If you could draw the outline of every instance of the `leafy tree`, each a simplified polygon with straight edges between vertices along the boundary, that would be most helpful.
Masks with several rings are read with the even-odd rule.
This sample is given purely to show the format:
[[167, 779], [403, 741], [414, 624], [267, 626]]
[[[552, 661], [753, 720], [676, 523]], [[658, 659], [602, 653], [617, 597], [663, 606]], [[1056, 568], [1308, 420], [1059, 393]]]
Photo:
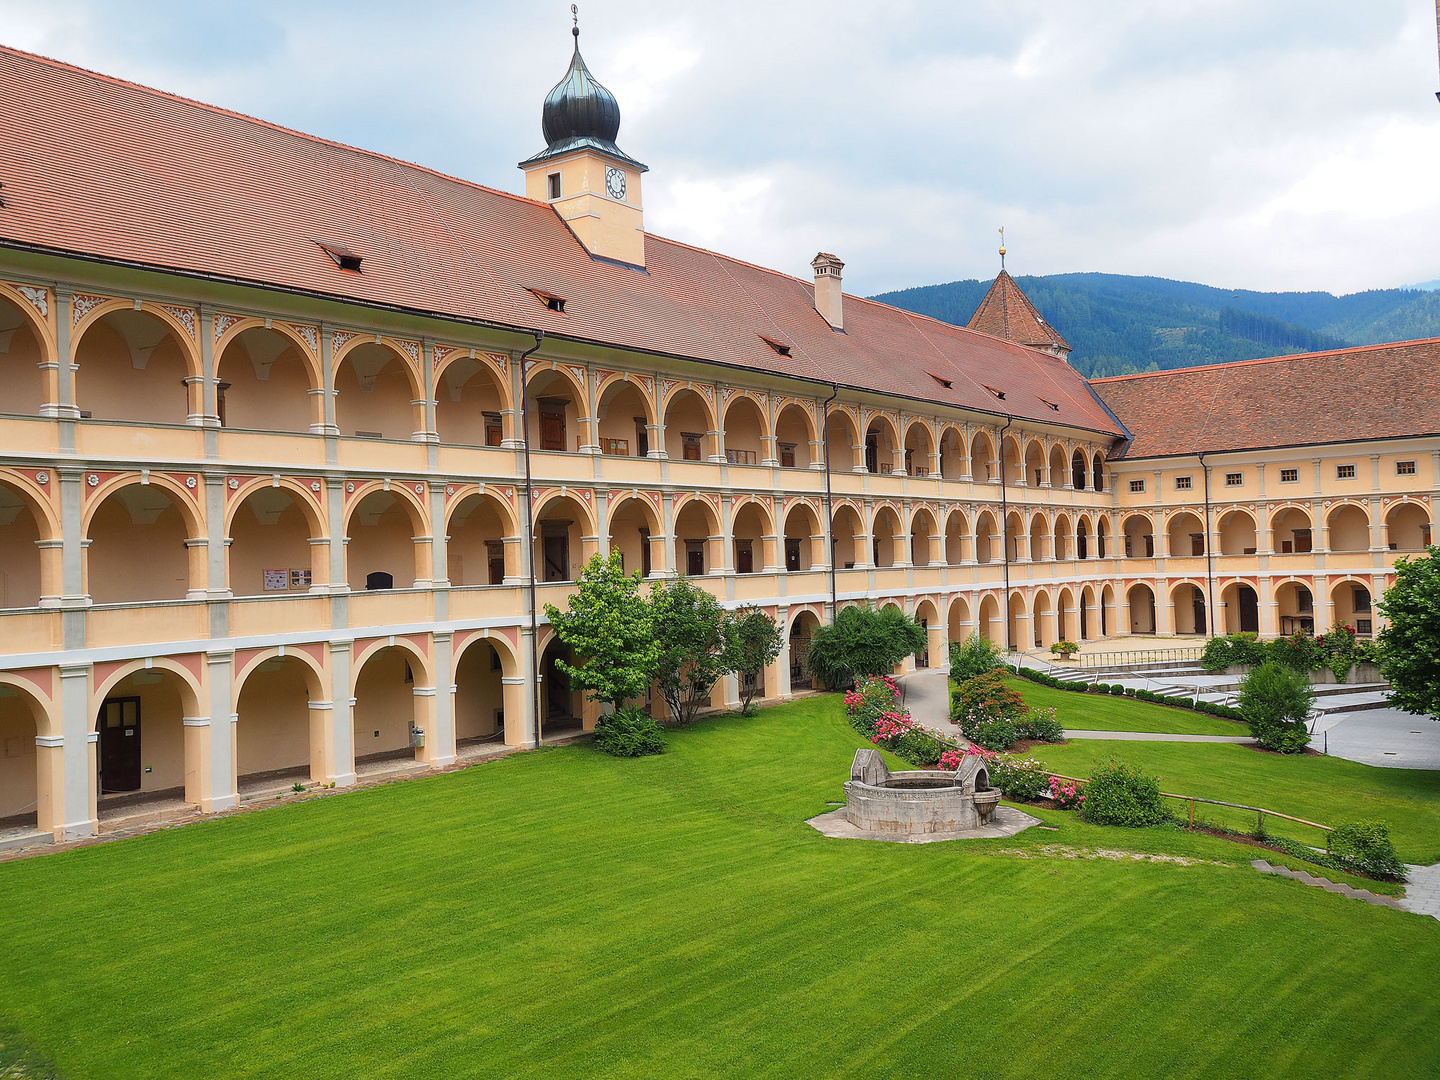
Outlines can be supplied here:
[[810, 643], [808, 661], [812, 673], [831, 688], [851, 684], [858, 676], [887, 674], [905, 657], [923, 652], [928, 642], [927, 630], [914, 619], [893, 607], [878, 612], [861, 603], [841, 610], [833, 623], [816, 631]]
[[1430, 546], [1422, 557], [1398, 559], [1395, 569], [1396, 580], [1380, 601], [1378, 607], [1388, 622], [1379, 635], [1381, 672], [1391, 685], [1388, 702], [1398, 708], [1440, 720], [1440, 547]]
[[680, 723], [692, 723], [698, 710], [706, 704], [716, 683], [731, 670], [727, 665], [723, 632], [724, 612], [715, 597], [682, 576], [656, 585], [650, 599], [656, 657], [655, 678], [673, 718]]
[[972, 634], [964, 643], [952, 642], [949, 647], [950, 665], [950, 675], [957, 683], [998, 670], [1005, 665], [999, 645], [978, 634]]
[[745, 605], [727, 614], [722, 627], [726, 667], [739, 676], [742, 713], [748, 714], [759, 687], [761, 672], [778, 657], [783, 645], [783, 631], [774, 618], [754, 605]]
[[1238, 698], [1239, 707], [1258, 744], [1264, 748], [1284, 753], [1300, 753], [1308, 746], [1309, 738], [1306, 722], [1313, 703], [1314, 692], [1307, 676], [1270, 659], [1247, 673], [1239, 683]]
[[545, 613], [559, 639], [572, 650], [579, 663], [576, 667], [560, 659], [555, 665], [575, 686], [588, 692], [592, 699], [619, 707], [627, 701], [645, 696], [654, 678], [660, 647], [656, 639], [650, 607], [640, 593], [640, 574], [625, 575], [620, 553], [613, 553], [608, 560], [596, 554], [583, 570], [564, 612], [551, 604], [545, 604]]

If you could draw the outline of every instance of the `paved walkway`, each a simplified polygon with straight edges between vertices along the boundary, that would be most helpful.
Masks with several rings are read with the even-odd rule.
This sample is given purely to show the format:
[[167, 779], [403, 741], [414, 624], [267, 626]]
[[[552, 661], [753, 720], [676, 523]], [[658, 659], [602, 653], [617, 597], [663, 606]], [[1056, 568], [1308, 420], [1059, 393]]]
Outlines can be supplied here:
[[1075, 730], [1066, 728], [1066, 737], [1070, 739], [1114, 740], [1123, 741], [1151, 741], [1170, 742], [1251, 744], [1255, 741], [1250, 736], [1225, 736], [1119, 731]]
[[1429, 866], [1407, 865], [1407, 883], [1404, 897], [1400, 902], [1403, 909], [1416, 913], [1440, 919], [1440, 864]]
[[950, 729], [948, 673], [937, 669], [918, 670], [896, 680], [904, 695], [903, 702], [916, 722], [922, 726], [943, 731]]
[[1369, 710], [1332, 714], [1318, 722], [1311, 743], [1314, 749], [1327, 751], [1329, 755], [1381, 767], [1440, 770], [1440, 722], [1391, 708], [1378, 708]]

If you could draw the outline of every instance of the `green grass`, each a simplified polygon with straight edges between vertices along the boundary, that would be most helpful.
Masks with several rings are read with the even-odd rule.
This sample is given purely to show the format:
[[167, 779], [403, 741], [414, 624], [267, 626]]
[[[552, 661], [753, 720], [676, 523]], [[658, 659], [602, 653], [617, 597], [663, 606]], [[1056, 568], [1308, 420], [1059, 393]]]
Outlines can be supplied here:
[[1067, 728], [1078, 730], [1123, 731], [1176, 734], [1248, 736], [1248, 725], [1180, 708], [1154, 704], [1125, 697], [1060, 690], [1017, 677], [1007, 679], [1008, 686], [1022, 693], [1028, 705], [1035, 708], [1055, 707], [1062, 724]]
[[[1163, 791], [1262, 807], [1331, 826], [1347, 821], [1373, 818], [1387, 823], [1398, 854], [1408, 863], [1428, 865], [1440, 861], [1440, 772], [1373, 767], [1333, 757], [1265, 754], [1241, 745], [1109, 741], [1097, 740], [1034, 748], [1030, 753], [1057, 771], [1074, 776], [1088, 776], [1093, 764], [1113, 755], [1161, 778]], [[1255, 827], [1256, 814], [1211, 806], [1197, 806], [1197, 815], [1249, 831]], [[1315, 829], [1267, 817], [1266, 831], [1323, 846], [1323, 840]], [[1184, 804], [1171, 803], [1178, 813]]]
[[[525, 754], [451, 774], [319, 799], [0, 866], [0, 1020], [70, 1080], [157, 1077], [790, 1077], [955, 1075], [978, 1078], [1049, 1075], [1203, 1077], [1424, 1075], [1440, 1057], [1433, 975], [1440, 925], [1253, 872], [1248, 848], [1174, 829], [1109, 830], [1043, 811], [1047, 825], [1008, 840], [914, 845], [827, 840], [802, 823], [838, 798], [857, 741], [831, 696], [674, 732], [663, 757], [618, 761], [583, 746]], [[1071, 858], [1046, 847], [1144, 850], [1221, 862], [1192, 865]]]

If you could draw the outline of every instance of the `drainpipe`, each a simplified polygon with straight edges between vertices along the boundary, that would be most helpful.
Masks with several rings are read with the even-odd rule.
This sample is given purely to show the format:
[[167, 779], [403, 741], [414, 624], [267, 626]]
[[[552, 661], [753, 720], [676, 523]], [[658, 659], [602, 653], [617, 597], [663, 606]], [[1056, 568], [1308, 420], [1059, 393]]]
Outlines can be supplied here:
[[531, 454], [528, 420], [528, 382], [526, 364], [528, 357], [540, 348], [545, 335], [543, 330], [534, 330], [534, 346], [520, 355], [519, 370], [522, 385], [520, 414], [525, 474], [524, 500], [527, 555], [529, 570], [527, 590], [528, 611], [531, 633], [533, 667], [529, 680], [535, 721], [534, 736], [534, 749], [541, 746], [540, 655], [538, 644], [537, 581], [535, 566]]
[[1205, 461], [1205, 452], [1196, 455], [1202, 466], [1203, 474], [1205, 509], [1205, 548], [1207, 560], [1207, 636], [1213, 638], [1215, 634], [1215, 609], [1213, 596], [1214, 580], [1213, 547], [1213, 537], [1211, 523], [1210, 470]]
[[1005, 604], [1002, 612], [1008, 649], [1016, 652], [1009, 613], [1010, 585], [1010, 569], [1008, 523], [1008, 499], [1006, 489], [1007, 481], [1005, 468], [1004, 447], [1004, 435], [1013, 422], [1014, 416], [1008, 416], [1005, 424], [1000, 430], [998, 453], [1002, 499], [1002, 556]]
[[838, 383], [832, 383], [832, 394], [822, 404], [822, 418], [821, 441], [824, 455], [825, 473], [827, 523], [825, 533], [830, 542], [828, 557], [832, 624], [837, 616], [837, 583], [835, 563], [835, 547], [833, 539], [833, 499], [831, 475], [831, 466], [828, 442], [828, 408], [838, 395]]

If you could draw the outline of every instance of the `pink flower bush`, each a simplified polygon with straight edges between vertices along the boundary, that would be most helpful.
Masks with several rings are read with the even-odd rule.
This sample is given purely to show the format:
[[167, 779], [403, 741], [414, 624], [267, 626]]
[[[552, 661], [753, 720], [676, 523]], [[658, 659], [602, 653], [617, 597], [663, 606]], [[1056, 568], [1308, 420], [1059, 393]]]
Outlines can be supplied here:
[[1085, 800], [1085, 795], [1077, 783], [1070, 781], [1063, 781], [1059, 778], [1052, 776], [1049, 782], [1051, 798], [1055, 800], [1058, 808], [1064, 810], [1080, 809]]
[[914, 722], [907, 712], [888, 711], [881, 714], [880, 718], [874, 724], [871, 742], [876, 744], [887, 743], [902, 736], [914, 728]]

